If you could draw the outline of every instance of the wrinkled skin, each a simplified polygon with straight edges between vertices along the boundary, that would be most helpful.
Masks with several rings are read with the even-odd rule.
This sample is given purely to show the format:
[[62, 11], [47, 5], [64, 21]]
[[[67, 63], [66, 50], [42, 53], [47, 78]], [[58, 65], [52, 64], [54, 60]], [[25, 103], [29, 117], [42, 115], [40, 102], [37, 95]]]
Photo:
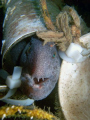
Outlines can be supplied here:
[[22, 83], [21, 86], [21, 90], [29, 97], [35, 100], [40, 100], [46, 98], [51, 92], [55, 86], [56, 83], [59, 77], [60, 65], [60, 59], [58, 55], [57, 50], [55, 46], [51, 47], [54, 43], [48, 43], [44, 46], [43, 47], [43, 42], [38, 39], [34, 38], [31, 38], [30, 42], [25, 48], [21, 56], [21, 58], [20, 62], [23, 67], [21, 79]]

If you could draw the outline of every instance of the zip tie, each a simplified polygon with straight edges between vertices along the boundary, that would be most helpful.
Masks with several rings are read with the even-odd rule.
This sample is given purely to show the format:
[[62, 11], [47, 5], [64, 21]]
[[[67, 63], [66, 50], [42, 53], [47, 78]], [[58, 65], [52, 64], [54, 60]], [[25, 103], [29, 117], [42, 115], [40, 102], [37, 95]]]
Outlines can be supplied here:
[[75, 43], [71, 43], [66, 51], [66, 52], [59, 51], [59, 54], [61, 58], [68, 62], [75, 62], [75, 63], [84, 61], [85, 60], [90, 56], [90, 47], [89, 48], [90, 44], [90, 33], [88, 33], [84, 35], [79, 38], [80, 42], [82, 42], [83, 46], [85, 44], [86, 45], [85, 43], [89, 44], [88, 45], [88, 46], [87, 47], [88, 48], [84, 48], [80, 46], [80, 45]]
[[21, 78], [22, 67], [16, 66], [15, 68], [14, 66], [13, 74], [9, 76], [7, 76], [6, 82], [7, 86], [11, 89], [20, 87], [21, 83], [20, 76]]

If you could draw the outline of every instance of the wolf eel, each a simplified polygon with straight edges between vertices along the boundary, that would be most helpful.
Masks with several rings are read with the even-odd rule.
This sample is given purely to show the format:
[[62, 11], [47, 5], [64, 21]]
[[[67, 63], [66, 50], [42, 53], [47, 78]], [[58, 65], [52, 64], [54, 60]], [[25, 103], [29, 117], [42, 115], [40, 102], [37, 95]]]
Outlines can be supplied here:
[[57, 49], [53, 42], [50, 42], [43, 46], [43, 41], [39, 40], [38, 38], [34, 38], [32, 37], [28, 45], [24, 48], [23, 53], [22, 53], [20, 62], [23, 67], [21, 79], [21, 88], [22, 92], [28, 96], [28, 97], [33, 99], [36, 100], [41, 100], [47, 97], [51, 92], [54, 88], [56, 83], [57, 83], [59, 77], [60, 65], [60, 59], [58, 54]]

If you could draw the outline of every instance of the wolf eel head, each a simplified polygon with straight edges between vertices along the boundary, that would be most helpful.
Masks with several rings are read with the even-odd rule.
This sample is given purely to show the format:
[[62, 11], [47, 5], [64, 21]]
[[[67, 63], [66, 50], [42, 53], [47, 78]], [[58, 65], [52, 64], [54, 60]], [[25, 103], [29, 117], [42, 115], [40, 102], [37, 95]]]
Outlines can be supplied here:
[[[60, 58], [59, 58], [57, 50], [55, 46], [53, 44], [55, 43], [47, 43], [44, 47], [42, 41], [36, 38], [31, 38], [30, 42], [26, 47], [23, 52], [21, 58], [21, 63], [23, 67], [21, 79], [22, 83], [21, 85], [21, 89], [28, 97], [33, 99], [36, 100], [40, 100], [46, 98], [51, 92], [55, 86], [56, 83], [59, 77], [60, 65]], [[50, 47], [50, 45], [53, 45], [53, 47]]]

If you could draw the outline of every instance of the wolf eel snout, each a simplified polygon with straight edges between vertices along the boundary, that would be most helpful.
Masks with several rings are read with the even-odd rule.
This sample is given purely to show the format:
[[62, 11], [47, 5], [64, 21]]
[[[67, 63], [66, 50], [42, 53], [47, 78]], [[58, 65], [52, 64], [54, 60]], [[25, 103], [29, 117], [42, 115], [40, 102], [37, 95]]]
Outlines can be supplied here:
[[43, 99], [49, 95], [53, 89], [54, 88], [59, 76], [60, 66], [60, 59], [57, 52], [56, 46], [50, 47], [51, 44], [55, 44], [53, 43], [48, 43], [44, 46], [43, 47], [43, 42], [40, 40], [32, 37], [29, 44], [26, 47], [23, 52], [21, 57], [21, 61], [20, 62], [23, 67], [21, 79], [22, 83], [21, 86], [21, 90], [29, 97], [35, 100], [39, 100]]

